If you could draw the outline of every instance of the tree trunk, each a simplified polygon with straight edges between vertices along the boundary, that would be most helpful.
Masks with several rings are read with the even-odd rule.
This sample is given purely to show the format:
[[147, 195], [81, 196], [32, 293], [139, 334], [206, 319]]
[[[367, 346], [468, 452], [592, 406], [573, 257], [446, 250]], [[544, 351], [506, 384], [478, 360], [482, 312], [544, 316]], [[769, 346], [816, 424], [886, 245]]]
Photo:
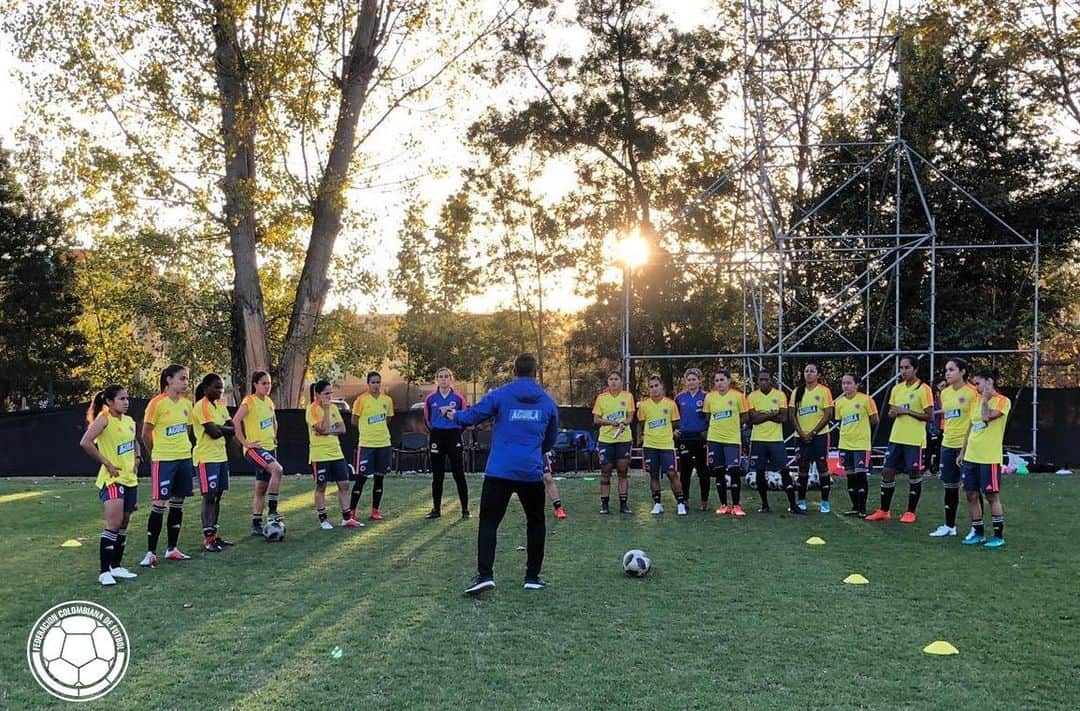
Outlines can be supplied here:
[[376, 0], [363, 0], [349, 52], [345, 58], [341, 80], [341, 96], [336, 127], [326, 167], [320, 180], [313, 210], [313, 226], [303, 269], [298, 285], [282, 358], [277, 371], [275, 403], [285, 407], [295, 407], [299, 402], [313, 343], [328, 285], [326, 277], [335, 242], [340, 231], [344, 192], [355, 148], [356, 130], [359, 114], [366, 100], [370, 81], [378, 62], [376, 51], [381, 18], [380, 3]]
[[241, 343], [233, 342], [234, 364], [241, 351], [243, 368], [238, 386], [242, 389], [248, 372], [271, 367], [265, 323], [263, 299], [256, 261], [256, 217], [252, 196], [255, 190], [254, 125], [253, 109], [249, 94], [248, 75], [238, 40], [236, 7], [228, 0], [216, 0], [213, 4], [215, 19], [213, 34], [215, 43], [214, 60], [222, 117], [222, 133], [225, 150], [225, 176], [222, 184], [225, 200], [225, 213], [234, 267], [234, 333]]

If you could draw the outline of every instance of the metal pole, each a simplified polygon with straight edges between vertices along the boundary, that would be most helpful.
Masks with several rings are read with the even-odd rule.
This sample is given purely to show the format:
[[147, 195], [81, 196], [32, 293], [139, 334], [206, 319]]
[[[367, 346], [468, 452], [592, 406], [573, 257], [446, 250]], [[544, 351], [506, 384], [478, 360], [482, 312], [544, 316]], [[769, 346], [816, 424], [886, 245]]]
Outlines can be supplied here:
[[630, 272], [629, 265], [624, 261], [622, 273], [623, 291], [623, 307], [621, 357], [622, 357], [623, 380], [625, 387], [630, 388], [630, 339], [629, 335], [630, 321]]
[[1038, 411], [1039, 336], [1040, 328], [1039, 320], [1040, 310], [1040, 232], [1036, 229], [1034, 248], [1034, 300], [1032, 370], [1032, 453], [1034, 461], [1038, 461], [1038, 423], [1037, 419]]
[[937, 235], [936, 230], [936, 220], [931, 216], [930, 228], [931, 232], [930, 267], [929, 326], [929, 350], [930, 368], [927, 379], [932, 388], [935, 376], [936, 356], [936, 269], [937, 265], [936, 254]]

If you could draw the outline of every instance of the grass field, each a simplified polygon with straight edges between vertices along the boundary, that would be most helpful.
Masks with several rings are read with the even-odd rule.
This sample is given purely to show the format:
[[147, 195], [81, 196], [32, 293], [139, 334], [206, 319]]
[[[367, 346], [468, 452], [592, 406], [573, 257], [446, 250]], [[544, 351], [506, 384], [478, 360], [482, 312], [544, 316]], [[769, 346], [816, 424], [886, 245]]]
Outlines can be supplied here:
[[[560, 481], [569, 520], [549, 523], [544, 592], [522, 590], [524, 521], [515, 502], [500, 532], [496, 590], [474, 600], [460, 594], [474, 572], [476, 520], [421, 520], [430, 505], [428, 479], [388, 478], [384, 508], [388, 519], [360, 530], [317, 530], [307, 478], [289, 477], [281, 493], [290, 531], [284, 545], [246, 538], [251, 479], [239, 479], [226, 499], [222, 531], [240, 544], [218, 555], [200, 551], [196, 502], [189, 504], [181, 545], [194, 560], [138, 570], [148, 505], [135, 514], [126, 562], [141, 577], [106, 590], [95, 583], [100, 506], [89, 480], [0, 480], [0, 630], [0, 709], [61, 706], [37, 686], [26, 667], [26, 636], [37, 617], [55, 603], [78, 598], [102, 603], [118, 615], [132, 639], [132, 661], [122, 685], [88, 708], [142, 709], [443, 708], [482, 706], [493, 708], [893, 708], [960, 709], [1077, 708], [1080, 691], [1080, 558], [1079, 477], [1040, 476], [1006, 481], [1006, 549], [990, 551], [926, 537], [940, 517], [941, 487], [927, 485], [917, 525], [875, 524], [815, 513], [800, 520], [776, 513], [739, 520], [694, 512], [686, 518], [649, 516], [645, 482], [633, 480], [634, 517], [597, 515], [596, 482]], [[620, 572], [620, 555], [635, 546], [652, 555], [655, 569], [645, 580], [628, 579]], [[961, 650], [958, 656], [934, 657], [920, 650], [936, 639], [948, 640]], [[869, 586], [847, 586], [840, 581], [854, 571], [869, 578]], [[82, 548], [59, 548], [70, 537], [86, 537]], [[811, 534], [826, 539], [825, 547], [804, 544]], [[451, 492], [445, 510], [457, 509]], [[783, 496], [773, 492], [775, 512]]]

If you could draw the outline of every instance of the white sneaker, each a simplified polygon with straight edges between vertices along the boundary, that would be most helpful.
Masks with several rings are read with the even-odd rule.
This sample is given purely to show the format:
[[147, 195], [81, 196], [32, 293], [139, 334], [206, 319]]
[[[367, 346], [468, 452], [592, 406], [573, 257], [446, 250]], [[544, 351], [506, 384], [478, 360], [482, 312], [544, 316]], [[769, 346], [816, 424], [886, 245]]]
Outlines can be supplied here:
[[659, 515], [663, 513], [664, 509], [661, 503], [658, 502], [654, 504], [651, 510], [651, 515]]
[[111, 586], [117, 584], [116, 580], [111, 572], [106, 571], [101, 573], [98, 578], [99, 582], [102, 586]]
[[683, 503], [679, 503], [677, 507], [677, 516], [683, 516], [687, 515], [687, 506]]
[[139, 564], [142, 567], [156, 567], [158, 561], [156, 555], [152, 552], [148, 551]]
[[334, 526], [329, 520], [324, 520], [320, 522], [320, 528], [323, 530], [333, 530]]
[[176, 561], [190, 560], [190, 556], [184, 553], [177, 548], [171, 548], [166, 551], [165, 557], [167, 560]]
[[138, 577], [137, 574], [133, 573], [122, 567], [113, 567], [110, 572], [115, 579], [133, 579]]
[[957, 529], [954, 527], [950, 527], [943, 524], [929, 534], [930, 537], [936, 537], [957, 536]]

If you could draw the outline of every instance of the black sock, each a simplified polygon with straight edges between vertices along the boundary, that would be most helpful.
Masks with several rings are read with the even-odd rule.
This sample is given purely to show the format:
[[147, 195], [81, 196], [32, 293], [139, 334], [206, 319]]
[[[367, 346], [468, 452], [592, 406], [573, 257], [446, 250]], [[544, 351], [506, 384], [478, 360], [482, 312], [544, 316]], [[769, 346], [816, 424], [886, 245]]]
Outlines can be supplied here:
[[327, 515], [325, 507], [317, 509], [317, 513], [318, 519], [320, 523], [327, 520]]
[[561, 503], [561, 499], [553, 499], [551, 502], [552, 506], [554, 510], [558, 510], [562, 505]]
[[350, 503], [351, 511], [355, 513], [365, 485], [368, 477], [361, 475], [355, 481], [351, 492]]
[[267, 497], [268, 513], [271, 518], [275, 517], [277, 515], [278, 503], [278, 499], [279, 495], [278, 492], [268, 492]]
[[828, 502], [831, 491], [831, 477], [827, 469], [821, 469], [819, 472], [819, 482], [821, 498], [821, 502]]
[[200, 513], [203, 533], [207, 537], [213, 535], [214, 531], [214, 519], [213, 515], [215, 494], [212, 493], [203, 495]]
[[252, 513], [252, 524], [253, 528], [257, 528], [261, 529], [263, 525], [263, 519], [261, 513]]
[[866, 508], [868, 496], [869, 484], [867, 473], [856, 473], [856, 510], [864, 514], [866, 513]]
[[735, 468], [731, 468], [727, 471], [730, 478], [730, 488], [732, 505], [736, 506], [740, 505], [741, 487], [741, 482], [742, 472]]
[[787, 468], [781, 470], [781, 478], [783, 487], [789, 503], [789, 507], [793, 509], [797, 507], [796, 498], [795, 486], [789, 471]]
[[727, 505], [728, 500], [727, 491], [727, 484], [723, 470], [718, 470], [713, 471], [713, 476], [718, 497], [721, 505]]
[[889, 511], [893, 497], [895, 486], [895, 481], [885, 481], [883, 480], [881, 484], [881, 504], [880, 508], [885, 511]]
[[176, 548], [182, 524], [183, 514], [183, 503], [170, 501], [168, 505], [168, 515], [166, 520], [167, 528], [167, 545], [168, 549]]
[[165, 508], [157, 505], [153, 505], [148, 518], [147, 529], [147, 550], [155, 554], [161, 530]]
[[655, 503], [661, 503], [661, 491], [658, 489], [652, 491], [652, 498]]
[[626, 505], [628, 501], [628, 494], [619, 494], [619, 498], [620, 506]]
[[1003, 515], [992, 515], [992, 525], [995, 538], [1003, 538], [1004, 519]]
[[100, 572], [104, 573], [110, 570], [115, 550], [115, 545], [117, 536], [117, 532], [109, 529], [104, 529], [101, 534], [100, 539], [99, 552]]
[[604, 508], [608, 508], [609, 506], [610, 501], [610, 497], [608, 496], [603, 496], [601, 497], [602, 507]]
[[381, 501], [383, 494], [383, 488], [384, 476], [376, 475], [374, 477], [374, 484], [372, 494], [372, 507], [375, 509], [380, 509]]
[[112, 561], [112, 567], [120, 567], [126, 546], [126, 542], [127, 532], [126, 528], [122, 528], [117, 531], [117, 539], [114, 547], [114, 551]]
[[959, 488], [955, 485], [947, 485], [944, 496], [945, 506], [945, 525], [949, 527], [955, 528], [956, 522], [957, 511], [959, 500]]
[[758, 471], [756, 474], [756, 487], [760, 497], [762, 508], [768, 508], [768, 501], [767, 497], [768, 487], [767, 477], [765, 471]]
[[220, 518], [220, 512], [222, 497], [221, 492], [218, 492], [214, 497], [213, 504], [212, 517], [211, 521], [216, 536], [219, 527], [218, 523]]
[[922, 490], [922, 477], [916, 477], [909, 480], [909, 498], [907, 511], [914, 513], [916, 511], [918, 503], [920, 499]]
[[676, 498], [677, 504], [681, 504], [685, 505], [686, 501], [686, 499], [685, 494], [677, 494], [675, 498]]
[[342, 512], [342, 520], [345, 521], [349, 520], [352, 516], [352, 511], [349, 509], [342, 509], [341, 514]]
[[972, 528], [977, 536], [984, 536], [984, 522], [982, 518], [977, 521], [972, 521]]
[[801, 464], [797, 479], [797, 500], [801, 501], [806, 499], [807, 491], [809, 483], [809, 473], [802, 471], [802, 466]]

